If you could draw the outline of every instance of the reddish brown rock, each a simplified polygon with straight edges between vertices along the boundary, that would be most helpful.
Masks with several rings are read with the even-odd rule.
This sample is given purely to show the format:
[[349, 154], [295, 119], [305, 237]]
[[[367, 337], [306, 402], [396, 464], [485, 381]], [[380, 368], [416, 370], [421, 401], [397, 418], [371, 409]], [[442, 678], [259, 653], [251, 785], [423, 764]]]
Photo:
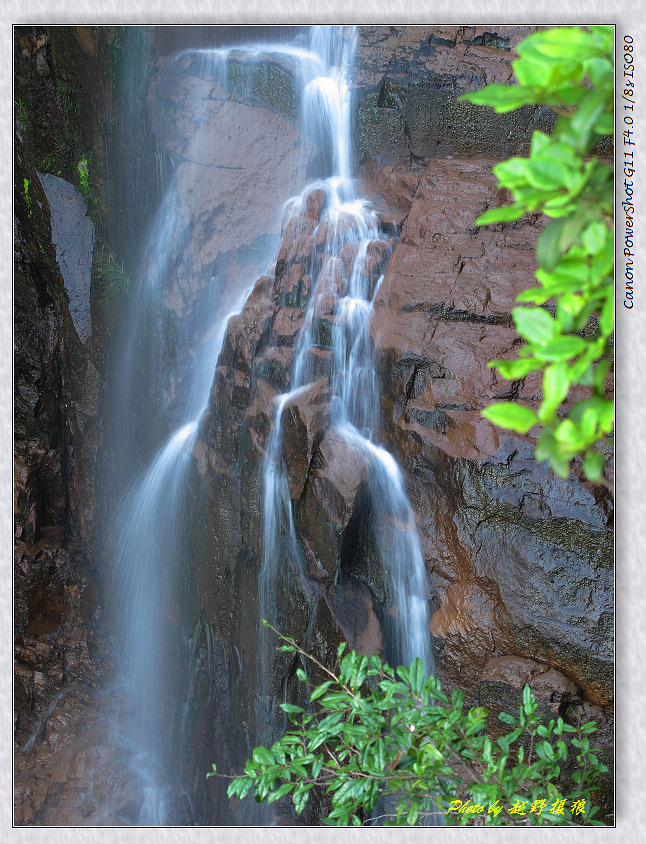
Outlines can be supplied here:
[[325, 508], [334, 525], [339, 528], [346, 524], [352, 512], [354, 499], [359, 488], [368, 479], [371, 461], [365, 452], [359, 451], [346, 443], [345, 439], [333, 428], [329, 428], [319, 447], [322, 464], [316, 471], [311, 482], [312, 492]]
[[344, 295], [344, 284], [342, 266], [342, 259], [335, 255], [325, 255], [323, 259], [317, 282], [314, 305], [316, 316], [333, 316], [338, 299]]
[[276, 400], [278, 393], [273, 387], [263, 380], [259, 379], [256, 383], [254, 397], [245, 413], [245, 417], [252, 442], [259, 460], [265, 459], [266, 455], [265, 450], [267, 441], [275, 420], [276, 412]]
[[304, 319], [304, 313], [303, 309], [297, 308], [283, 308], [277, 314], [273, 324], [273, 334], [275, 345], [280, 346], [294, 346], [297, 336], [303, 325]]
[[286, 464], [291, 498], [296, 500], [301, 497], [310, 469], [312, 458], [329, 425], [329, 405], [331, 394], [328, 379], [319, 379], [285, 406], [282, 413], [281, 420], [283, 455]]
[[556, 714], [564, 704], [579, 699], [579, 691], [575, 683], [559, 672], [549, 666], [532, 660], [511, 655], [500, 657], [493, 657], [487, 662], [480, 678], [480, 682], [502, 682], [514, 689], [522, 690], [527, 684], [536, 698], [547, 701]]
[[410, 167], [390, 165], [378, 167], [372, 158], [368, 158], [364, 165], [362, 184], [366, 194], [374, 204], [382, 221], [392, 223], [399, 231], [410, 210], [417, 191], [418, 184], [423, 174], [422, 168], [411, 171]]
[[383, 657], [383, 639], [381, 627], [375, 612], [371, 594], [367, 587], [355, 581], [345, 581], [338, 584], [328, 586], [324, 593], [325, 600], [332, 616], [340, 628], [349, 648], [355, 650], [358, 655], [371, 656], [375, 654]]
[[245, 305], [244, 312], [231, 318], [228, 323], [223, 346], [219, 359], [220, 365], [233, 367], [246, 374], [251, 373], [256, 357], [260, 352], [273, 315], [272, 278], [268, 276], [263, 276], [258, 279]]
[[[509, 620], [496, 598], [494, 587], [487, 590], [477, 583], [470, 580], [454, 582], [445, 590], [439, 592], [440, 607], [432, 616], [430, 626], [432, 635], [444, 643], [444, 669], [453, 682], [461, 688], [469, 688], [476, 683], [480, 668], [495, 648], [504, 647], [510, 643]], [[462, 657], [465, 652], [469, 652], [471, 656], [469, 663], [465, 664]]]
[[310, 259], [314, 233], [319, 222], [309, 216], [300, 203], [291, 211], [281, 242], [276, 261], [277, 273], [277, 280], [280, 281], [286, 268], [297, 262], [305, 263]]
[[352, 515], [357, 494], [359, 490], [369, 477], [371, 461], [366, 454], [348, 445], [334, 427], [329, 427], [315, 455], [316, 466], [309, 479], [297, 507], [306, 556], [311, 572], [319, 577], [322, 570], [330, 577], [334, 577], [338, 567], [344, 532]]

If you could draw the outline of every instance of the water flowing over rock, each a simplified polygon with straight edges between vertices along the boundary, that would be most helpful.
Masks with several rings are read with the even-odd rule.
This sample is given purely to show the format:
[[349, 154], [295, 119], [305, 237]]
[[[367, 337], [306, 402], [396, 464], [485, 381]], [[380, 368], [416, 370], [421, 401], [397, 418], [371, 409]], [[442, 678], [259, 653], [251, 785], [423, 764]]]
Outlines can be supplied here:
[[[420, 655], [449, 692], [456, 686], [493, 712], [515, 709], [527, 681], [545, 717], [594, 718], [601, 724], [603, 753], [612, 759], [613, 662], [612, 495], [584, 480], [578, 468], [564, 481], [533, 460], [533, 437], [501, 432], [479, 414], [494, 399], [517, 398], [537, 407], [541, 380], [504, 381], [486, 364], [515, 354], [519, 341], [510, 315], [518, 292], [533, 284], [539, 217], [477, 228], [474, 221], [484, 210], [510, 201], [491, 172], [498, 159], [526, 151], [534, 127], [549, 131], [552, 117], [542, 108], [500, 116], [458, 101], [461, 92], [510, 79], [513, 50], [532, 27], [344, 27], [305, 28], [21, 27], [17, 33], [16, 257], [15, 618], [16, 823], [20, 825], [317, 825], [322, 807], [314, 801], [300, 820], [286, 800], [269, 807], [227, 798], [225, 780], [205, 777], [214, 761], [222, 774], [238, 774], [255, 746], [272, 740], [287, 724], [279, 704], [304, 702], [296, 655], [280, 651], [263, 618], [331, 666], [340, 643], [398, 664]], [[80, 200], [77, 163], [89, 161], [95, 241], [72, 249], [93, 271], [79, 312], [54, 229], [64, 201], [49, 189], [60, 181]], [[106, 288], [106, 255], [130, 276], [128, 293]], [[39, 115], [53, 114], [49, 134]]]

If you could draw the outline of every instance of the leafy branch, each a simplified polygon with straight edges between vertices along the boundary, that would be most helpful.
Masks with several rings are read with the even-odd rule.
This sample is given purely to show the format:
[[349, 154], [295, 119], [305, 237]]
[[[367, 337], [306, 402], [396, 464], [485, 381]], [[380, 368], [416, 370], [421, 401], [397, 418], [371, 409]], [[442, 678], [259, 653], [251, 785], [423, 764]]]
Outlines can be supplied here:
[[[526, 434], [536, 425], [541, 425], [535, 457], [539, 461], [548, 460], [556, 474], [567, 478], [572, 460], [583, 457], [583, 471], [588, 479], [603, 484], [604, 448], [614, 427], [614, 402], [608, 397], [614, 326], [614, 229], [613, 225], [614, 185], [611, 166], [591, 154], [603, 136], [614, 133], [614, 32], [611, 26], [592, 26], [588, 28], [560, 28], [533, 34], [516, 48], [520, 58], [512, 63], [518, 85], [491, 85], [463, 97], [476, 104], [490, 106], [501, 114], [529, 104], [547, 106], [558, 115], [552, 136], [534, 131], [529, 158], [514, 157], [493, 167], [500, 186], [511, 191], [514, 203], [487, 211], [477, 219], [478, 225], [511, 222], [530, 212], [540, 212], [551, 219], [538, 238], [536, 253], [539, 268], [535, 275], [541, 286], [523, 291], [516, 300], [535, 307], [515, 307], [511, 313], [519, 334], [526, 342], [517, 359], [490, 362], [505, 379], [520, 380], [533, 372], [542, 372], [543, 399], [537, 411], [516, 402], [501, 402], [490, 405], [481, 414], [498, 426]], [[577, 386], [587, 388], [587, 394], [566, 411], [564, 404]]]
[[[298, 815], [302, 813], [315, 786], [326, 789], [332, 807], [324, 822], [333, 825], [376, 823], [375, 809], [387, 825], [414, 825], [427, 818], [449, 825], [466, 825], [481, 814], [486, 825], [517, 824], [520, 803], [536, 807], [523, 815], [523, 823], [538, 825], [603, 825], [593, 819], [598, 810], [591, 802], [596, 779], [607, 770], [590, 747], [588, 736], [596, 730], [594, 722], [573, 726], [560, 719], [542, 725], [529, 687], [525, 687], [518, 719], [502, 712], [499, 719], [514, 729], [494, 742], [485, 732], [489, 711], [479, 706], [463, 712], [465, 693], [456, 689], [449, 700], [434, 677], [428, 677], [420, 659], [394, 670], [376, 656], [360, 656], [339, 646], [336, 670], [331, 670], [298, 646], [293, 639], [280, 635], [281, 650], [299, 654], [330, 678], [315, 687], [302, 667], [297, 670], [298, 678], [311, 690], [307, 707], [286, 703], [281, 705], [293, 726], [269, 748], [256, 746], [241, 776], [234, 777], [228, 787], [228, 796], [243, 799], [253, 790], [256, 801], [271, 803], [289, 796]], [[574, 778], [576, 789], [564, 798], [557, 787], [561, 769], [568, 756], [567, 734], [571, 734], [571, 745], [579, 750]], [[394, 812], [384, 814], [381, 809], [387, 796], [398, 800]], [[215, 765], [207, 776], [220, 776]], [[578, 805], [582, 818], [572, 813]], [[462, 806], [474, 808], [460, 813]]]

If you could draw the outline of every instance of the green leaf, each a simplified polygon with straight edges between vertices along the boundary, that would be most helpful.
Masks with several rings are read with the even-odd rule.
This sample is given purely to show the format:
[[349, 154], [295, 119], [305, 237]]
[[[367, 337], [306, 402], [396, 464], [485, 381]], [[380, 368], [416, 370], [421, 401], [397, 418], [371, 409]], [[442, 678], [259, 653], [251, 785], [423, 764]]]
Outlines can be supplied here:
[[610, 336], [614, 331], [615, 319], [615, 306], [614, 295], [609, 295], [604, 303], [599, 323], [602, 335], [606, 337]]
[[558, 327], [553, 318], [547, 311], [541, 308], [524, 308], [514, 308], [512, 311], [512, 316], [519, 334], [531, 343], [536, 343], [541, 344], [553, 339], [558, 334]]
[[554, 751], [551, 745], [548, 741], [544, 741], [542, 744], [543, 751], [544, 749], [545, 757], [549, 760], [554, 760], [555, 756], [554, 755]]
[[259, 746], [254, 749], [252, 755], [253, 759], [258, 762], [262, 764], [266, 764], [271, 765], [275, 763], [274, 757], [264, 746]]
[[291, 704], [280, 704], [280, 707], [287, 713], [303, 713], [307, 710], [299, 706]]
[[326, 692], [334, 683], [331, 679], [323, 683], [319, 686], [314, 689], [310, 696], [310, 701], [312, 702], [318, 698]]
[[417, 803], [413, 803], [409, 810], [406, 818], [406, 822], [408, 825], [413, 826], [416, 824], [419, 814], [419, 808]]
[[527, 185], [527, 174], [528, 160], [524, 158], [515, 157], [494, 166], [493, 171], [498, 178], [501, 186], [513, 189], [520, 185]]
[[614, 135], [614, 114], [602, 114], [594, 126], [594, 131], [600, 135]]
[[285, 783], [279, 787], [276, 791], [271, 793], [268, 798], [267, 802], [270, 803], [274, 802], [289, 793], [294, 787], [294, 783]]
[[549, 271], [553, 269], [561, 258], [563, 251], [560, 246], [561, 235], [567, 218], [563, 218], [553, 221], [547, 225], [540, 235], [537, 241], [536, 254], [538, 264], [543, 268]]
[[523, 689], [522, 700], [524, 708], [525, 707], [531, 706], [535, 701], [529, 685], [525, 685]]
[[541, 131], [537, 130], [532, 133], [531, 150], [531, 156], [538, 155], [543, 151], [550, 148], [553, 144], [553, 141], [551, 137]]
[[549, 340], [552, 340], [558, 333], [558, 327], [553, 318], [547, 311], [542, 308], [513, 308], [511, 314], [519, 334], [531, 343], [545, 343]]
[[592, 222], [585, 230], [582, 235], [582, 242], [585, 249], [592, 255], [597, 255], [603, 248], [609, 233], [607, 226], [601, 222]]
[[565, 363], [557, 363], [546, 367], [543, 378], [543, 384], [544, 400], [538, 414], [539, 418], [542, 423], [546, 423], [553, 417], [554, 413], [564, 400], [568, 393], [570, 385], [569, 369]]
[[418, 657], [414, 659], [411, 665], [409, 675], [411, 687], [415, 694], [419, 694], [424, 683], [425, 677], [425, 668], [421, 659]]
[[586, 347], [586, 342], [583, 338], [574, 336], [562, 336], [557, 339], [542, 346], [535, 351], [535, 356], [540, 360], [552, 362], [566, 361], [580, 354]]
[[578, 137], [578, 150], [583, 153], [587, 150], [590, 142], [590, 137], [592, 134], [596, 123], [600, 118], [606, 106], [607, 96], [605, 92], [592, 90], [584, 98], [580, 104], [573, 118], [571, 127]]
[[487, 366], [495, 367], [502, 377], [509, 380], [514, 380], [521, 379], [531, 372], [540, 369], [543, 364], [531, 358], [522, 358], [514, 361], [503, 360], [490, 362]]
[[568, 175], [568, 170], [563, 164], [554, 158], [547, 160], [544, 158], [530, 159], [526, 168], [526, 174], [528, 183], [538, 189], [546, 191], [552, 191], [557, 190], [567, 183]]
[[525, 212], [524, 207], [515, 204], [514, 205], [504, 206], [487, 210], [477, 218], [476, 225], [481, 226], [501, 222], [514, 221], [522, 217]]
[[583, 470], [588, 480], [589, 480], [595, 483], [600, 483], [603, 477], [604, 457], [601, 453], [589, 451], [586, 454], [583, 464]]
[[498, 113], [503, 113], [512, 111], [534, 101], [534, 96], [532, 92], [521, 87], [513, 87], [497, 84], [492, 84], [475, 92], [465, 94], [459, 99], [469, 101], [477, 105], [490, 106]]
[[574, 422], [569, 418], [565, 418], [557, 428], [554, 435], [557, 441], [576, 450], [582, 445], [581, 436], [578, 428]]
[[527, 39], [516, 47], [517, 51], [522, 57], [530, 51], [530, 44], [532, 49], [548, 58], [553, 58], [562, 61], [567, 58], [578, 60], [593, 50], [592, 36], [578, 27], [560, 27], [537, 33], [533, 39]]
[[529, 408], [512, 402], [505, 402], [490, 405], [482, 411], [481, 415], [499, 427], [510, 429], [523, 434], [527, 433], [538, 421], [536, 413]]

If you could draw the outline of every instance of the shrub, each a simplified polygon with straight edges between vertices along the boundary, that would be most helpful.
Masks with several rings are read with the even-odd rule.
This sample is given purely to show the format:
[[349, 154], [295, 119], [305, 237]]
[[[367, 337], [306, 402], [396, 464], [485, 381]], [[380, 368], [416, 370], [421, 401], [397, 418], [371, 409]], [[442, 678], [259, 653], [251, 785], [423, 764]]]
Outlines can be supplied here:
[[[401, 666], [395, 671], [376, 656], [370, 658], [338, 648], [339, 665], [334, 672], [297, 646], [293, 639], [281, 636], [283, 651], [296, 652], [317, 666], [329, 679], [314, 687], [301, 667], [296, 673], [311, 690], [309, 706], [281, 705], [293, 726], [272, 747], [256, 747], [242, 774], [228, 785], [228, 796], [242, 799], [252, 791], [258, 803], [289, 797], [300, 816], [314, 787], [322, 786], [331, 797], [331, 810], [324, 823], [336, 825], [375, 823], [370, 814], [384, 804], [384, 797], [396, 801], [396, 810], [381, 817], [387, 825], [415, 825], [427, 819], [448, 825], [466, 825], [481, 817], [486, 825], [603, 825], [593, 819], [598, 809], [591, 803], [597, 777], [607, 771], [588, 742], [596, 728], [594, 722], [573, 726], [560, 719], [541, 725], [529, 686], [525, 688], [518, 718], [502, 713], [499, 717], [511, 730], [495, 742], [485, 734], [488, 712], [480, 706], [464, 713], [464, 692], [455, 690], [449, 700], [434, 677], [427, 677], [422, 662], [417, 658], [408, 668]], [[576, 754], [575, 790], [563, 796], [558, 786], [561, 769], [573, 747]], [[208, 776], [219, 776], [215, 764]]]

